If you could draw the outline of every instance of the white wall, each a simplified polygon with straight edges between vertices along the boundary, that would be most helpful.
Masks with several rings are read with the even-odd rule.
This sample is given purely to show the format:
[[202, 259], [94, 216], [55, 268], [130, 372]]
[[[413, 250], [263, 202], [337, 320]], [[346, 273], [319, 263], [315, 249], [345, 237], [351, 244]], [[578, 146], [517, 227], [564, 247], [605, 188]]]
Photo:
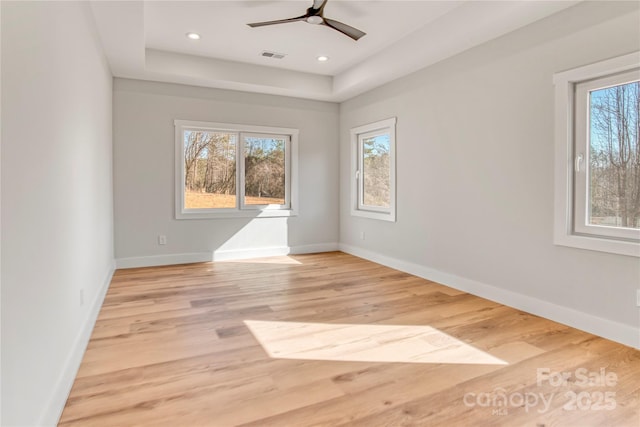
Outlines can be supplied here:
[[[1, 225], [2, 223], [1, 217], [2, 207], [1, 187], [2, 189], [1, 170], [2, 158], [1, 154], [2, 138], [2, 102], [0, 101], [0, 241], [1, 243], [2, 229]], [[1, 73], [2, 67], [2, 29], [2, 9], [0, 6], [0, 100], [2, 99], [2, 71]], [[2, 303], [2, 287], [1, 262], [2, 258], [1, 253], [1, 249], [2, 245], [0, 243], [0, 325], [1, 327], [2, 310], [1, 311]], [[2, 388], [1, 384], [2, 372], [1, 362], [0, 365], [0, 424], [2, 419]], [[1, 349], [2, 337], [1, 328], [0, 326], [0, 349]], [[1, 359], [1, 350], [0, 351], [0, 361]]]
[[[214, 253], [218, 256], [244, 256], [275, 253], [289, 248], [306, 251], [336, 249], [338, 240], [338, 104], [274, 96], [123, 79], [116, 79], [114, 86], [114, 166], [115, 248], [118, 266], [150, 265], [211, 259]], [[203, 220], [176, 220], [174, 202], [174, 119], [299, 128], [299, 216], [288, 218], [225, 219]], [[167, 246], [158, 246], [157, 235], [167, 235]]]
[[[88, 3], [33, 2], [3, 2], [1, 6], [2, 30], [2, 162], [1, 167], [2, 245], [2, 350], [2, 426], [52, 425], [56, 423], [79, 365], [96, 311], [113, 269], [112, 138], [112, 78], [96, 36]], [[80, 290], [84, 290], [84, 305], [80, 301]]]
[[[639, 312], [635, 304], [635, 292], [640, 286], [640, 265], [638, 258], [553, 246], [554, 157], [552, 73], [634, 51], [640, 48], [638, 3], [585, 3], [341, 104], [341, 192], [340, 241], [344, 249], [389, 264], [596, 332], [638, 347]], [[397, 115], [397, 223], [390, 223], [353, 217], [349, 213], [349, 128]], [[360, 239], [360, 231], [365, 231], [365, 240]]]

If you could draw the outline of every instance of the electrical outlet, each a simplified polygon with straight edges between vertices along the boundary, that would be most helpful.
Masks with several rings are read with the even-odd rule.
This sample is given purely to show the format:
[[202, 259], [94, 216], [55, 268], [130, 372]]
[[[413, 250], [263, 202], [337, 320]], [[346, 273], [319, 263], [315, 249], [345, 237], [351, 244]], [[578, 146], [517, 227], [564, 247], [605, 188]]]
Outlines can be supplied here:
[[361, 230], [360, 235], [361, 240], [365, 240], [365, 233], [366, 232], [362, 231]]
[[81, 288], [79, 293], [80, 301], [80, 306], [83, 306], [84, 304], [84, 290], [82, 289]]
[[167, 243], [167, 239], [165, 235], [159, 235], [158, 238], [158, 244], [161, 245], [166, 245]]

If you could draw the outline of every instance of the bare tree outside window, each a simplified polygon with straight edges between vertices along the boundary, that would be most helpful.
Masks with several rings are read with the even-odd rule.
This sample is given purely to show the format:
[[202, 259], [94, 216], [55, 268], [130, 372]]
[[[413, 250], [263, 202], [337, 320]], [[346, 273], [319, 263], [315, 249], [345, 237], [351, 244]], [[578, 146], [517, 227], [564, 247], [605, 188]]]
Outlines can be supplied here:
[[363, 138], [362, 143], [363, 169], [362, 173], [363, 177], [363, 204], [368, 206], [388, 208], [390, 204], [390, 140], [388, 134], [374, 136]]
[[591, 91], [589, 105], [590, 122], [589, 127], [590, 138], [589, 169], [589, 224], [629, 228], [640, 228], [640, 146], [639, 142], [640, 126], [640, 82], [636, 81], [628, 83]]
[[185, 208], [236, 208], [236, 164], [235, 159], [236, 153], [237, 135], [232, 133], [197, 131], [184, 131], [185, 186]]
[[297, 215], [298, 205], [297, 161], [299, 129], [180, 120], [174, 120], [175, 130], [175, 199], [176, 219], [192, 219], [250, 217], [287, 217]]
[[245, 198], [244, 203], [248, 205], [267, 205], [271, 204], [280, 205], [285, 205], [285, 193], [286, 189], [285, 174], [286, 167], [285, 162], [285, 152], [286, 140], [278, 138], [252, 137], [246, 136], [244, 140], [245, 186]]

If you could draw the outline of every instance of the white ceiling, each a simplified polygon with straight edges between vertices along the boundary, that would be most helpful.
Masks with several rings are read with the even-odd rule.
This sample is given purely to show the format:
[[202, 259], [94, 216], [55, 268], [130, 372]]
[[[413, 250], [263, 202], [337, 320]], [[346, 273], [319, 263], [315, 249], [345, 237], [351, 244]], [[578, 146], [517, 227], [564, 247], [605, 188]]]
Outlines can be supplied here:
[[[345, 23], [368, 33], [357, 42], [328, 27], [299, 22], [256, 28], [247, 27], [246, 23], [288, 18], [303, 15], [313, 0], [262, 1], [237, 1], [93, 1], [92, 7], [100, 36], [114, 76], [259, 92], [333, 101], [341, 101], [492, 39], [573, 5], [579, 1], [383, 1], [329, 0], [324, 11], [325, 16]], [[266, 58], [260, 55], [264, 50], [287, 54], [283, 59]], [[186, 32], [197, 32], [203, 37], [196, 41], [186, 38]], [[316, 61], [318, 55], [330, 56], [330, 60], [323, 63]]]
[[[326, 16], [348, 24], [368, 33], [357, 42], [328, 27], [299, 22], [256, 28], [248, 27], [246, 23], [274, 20], [304, 15], [312, 0], [285, 1], [183, 2], [150, 2], [145, 4], [145, 32], [146, 46], [153, 49], [191, 54], [326, 75], [335, 75], [360, 62], [385, 47], [401, 39], [459, 5], [461, 2], [419, 1], [350, 1], [329, 0], [324, 11]], [[259, 54], [266, 50], [287, 54], [283, 60], [265, 58]], [[203, 38], [197, 41], [190, 40], [183, 36], [188, 31], [199, 33]], [[325, 54], [331, 59], [324, 63], [318, 62], [316, 57]]]

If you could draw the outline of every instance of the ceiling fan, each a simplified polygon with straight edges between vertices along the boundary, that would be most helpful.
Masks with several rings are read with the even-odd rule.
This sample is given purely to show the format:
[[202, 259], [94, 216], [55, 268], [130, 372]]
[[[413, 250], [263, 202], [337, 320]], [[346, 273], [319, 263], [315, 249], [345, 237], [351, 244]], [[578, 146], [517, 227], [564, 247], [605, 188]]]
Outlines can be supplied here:
[[348, 25], [343, 23], [323, 16], [325, 6], [328, 0], [313, 0], [313, 4], [307, 11], [305, 15], [287, 19], [246, 24], [251, 27], [258, 27], [279, 24], [301, 21], [304, 21], [310, 24], [327, 26], [344, 34], [356, 41], [365, 35], [366, 33]]

